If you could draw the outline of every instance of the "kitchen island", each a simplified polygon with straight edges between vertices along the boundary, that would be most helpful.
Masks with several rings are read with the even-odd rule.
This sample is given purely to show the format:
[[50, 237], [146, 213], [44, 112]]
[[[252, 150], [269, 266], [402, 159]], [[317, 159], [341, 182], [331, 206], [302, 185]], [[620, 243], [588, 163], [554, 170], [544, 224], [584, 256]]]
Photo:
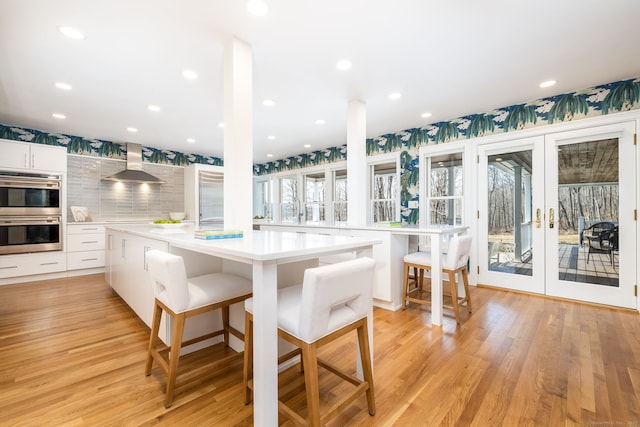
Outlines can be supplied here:
[[113, 288], [148, 325], [153, 305], [153, 297], [146, 273], [145, 253], [151, 249], [159, 249], [180, 255], [184, 258], [188, 276], [218, 271], [231, 272], [253, 279], [254, 314], [254, 426], [276, 426], [278, 418], [277, 387], [278, 358], [277, 333], [277, 286], [291, 280], [300, 282], [301, 277], [283, 277], [281, 266], [293, 267], [287, 271], [301, 271], [309, 264], [316, 265], [319, 257], [354, 251], [359, 256], [372, 256], [372, 247], [380, 241], [369, 238], [274, 231], [247, 231], [242, 238], [213, 240], [195, 239], [193, 225], [170, 228], [155, 227], [151, 225], [130, 225], [108, 224], [106, 228], [107, 244], [107, 266], [105, 272], [107, 280]]

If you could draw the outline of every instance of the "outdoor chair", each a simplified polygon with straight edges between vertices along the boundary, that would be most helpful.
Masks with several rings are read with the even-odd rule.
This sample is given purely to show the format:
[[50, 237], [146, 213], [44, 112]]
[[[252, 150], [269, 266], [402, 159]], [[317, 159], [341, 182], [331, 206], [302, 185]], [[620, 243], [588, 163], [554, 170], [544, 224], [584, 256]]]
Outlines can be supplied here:
[[587, 262], [588, 264], [591, 253], [607, 254], [610, 258], [611, 264], [613, 267], [613, 254], [618, 248], [618, 228], [614, 223], [608, 222], [598, 222], [585, 229], [583, 237], [585, 238], [588, 245]]

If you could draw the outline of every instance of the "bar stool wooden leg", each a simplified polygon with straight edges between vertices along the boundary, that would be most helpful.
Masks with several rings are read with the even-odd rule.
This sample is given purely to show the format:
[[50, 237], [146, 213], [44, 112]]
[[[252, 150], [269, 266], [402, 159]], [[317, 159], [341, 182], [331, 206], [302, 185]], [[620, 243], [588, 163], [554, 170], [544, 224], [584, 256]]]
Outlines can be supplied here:
[[177, 369], [180, 355], [180, 351], [182, 344], [182, 339], [185, 322], [185, 313], [180, 313], [174, 315], [174, 322], [170, 352], [169, 369], [167, 375], [165, 406], [167, 408], [171, 406], [173, 399], [173, 394], [177, 373]]
[[318, 368], [317, 351], [315, 343], [311, 344], [304, 343], [302, 350], [302, 358], [305, 366], [304, 373], [307, 398], [308, 412], [308, 418], [309, 426], [320, 426], [320, 411], [318, 374], [319, 376]]
[[366, 319], [363, 319], [361, 326], [357, 328], [357, 333], [361, 359], [361, 365], [362, 367], [364, 380], [368, 383], [368, 387], [366, 394], [369, 414], [373, 416], [376, 413], [373, 380], [373, 374], [371, 362], [368, 329]]
[[405, 263], [404, 266], [403, 290], [402, 293], [402, 310], [405, 310], [407, 300], [406, 300], [408, 292], [409, 271], [410, 267], [409, 265]]
[[252, 400], [252, 391], [249, 386], [249, 381], [253, 373], [253, 315], [245, 310], [245, 329], [244, 352], [244, 358], [243, 379], [245, 390], [245, 404], [249, 404]]
[[162, 312], [162, 309], [156, 301], [154, 303], [154, 312], [152, 322], [152, 326], [151, 330], [147, 357], [145, 371], [145, 375], [149, 376], [151, 373], [153, 362], [153, 352], [157, 344], [160, 324]]
[[470, 294], [469, 287], [468, 273], [466, 267], [461, 270], [461, 274], [462, 274], [466, 300], [467, 304], [468, 313], [472, 313], [472, 306]]
[[229, 347], [229, 307], [230, 306], [226, 305], [222, 307], [221, 306], [222, 320], [223, 339], [224, 341], [225, 347]]
[[451, 291], [452, 302], [452, 306], [454, 311], [457, 324], [460, 324], [460, 319], [458, 301], [458, 295], [455, 270], [448, 270], [448, 273]]

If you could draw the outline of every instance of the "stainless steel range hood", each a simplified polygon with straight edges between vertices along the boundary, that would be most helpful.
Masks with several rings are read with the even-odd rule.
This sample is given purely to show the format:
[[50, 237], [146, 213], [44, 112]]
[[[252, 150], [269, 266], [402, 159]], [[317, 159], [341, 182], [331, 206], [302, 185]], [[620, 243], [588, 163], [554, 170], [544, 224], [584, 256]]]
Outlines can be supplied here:
[[103, 180], [140, 183], [161, 184], [165, 182], [158, 178], [142, 170], [142, 153], [141, 144], [127, 143], [127, 165], [125, 170], [101, 179]]

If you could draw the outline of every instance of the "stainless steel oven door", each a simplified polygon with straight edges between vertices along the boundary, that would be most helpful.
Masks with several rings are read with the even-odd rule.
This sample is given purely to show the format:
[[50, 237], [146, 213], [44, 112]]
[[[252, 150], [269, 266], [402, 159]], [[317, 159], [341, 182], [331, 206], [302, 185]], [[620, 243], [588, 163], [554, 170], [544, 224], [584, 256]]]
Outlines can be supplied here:
[[30, 174], [22, 174], [0, 173], [0, 215], [4, 215], [19, 216], [24, 215], [57, 216], [61, 215], [61, 203], [62, 199], [61, 188], [61, 180], [60, 176], [54, 176]]
[[14, 217], [4, 216], [0, 218], [0, 255], [62, 250], [61, 217]]

